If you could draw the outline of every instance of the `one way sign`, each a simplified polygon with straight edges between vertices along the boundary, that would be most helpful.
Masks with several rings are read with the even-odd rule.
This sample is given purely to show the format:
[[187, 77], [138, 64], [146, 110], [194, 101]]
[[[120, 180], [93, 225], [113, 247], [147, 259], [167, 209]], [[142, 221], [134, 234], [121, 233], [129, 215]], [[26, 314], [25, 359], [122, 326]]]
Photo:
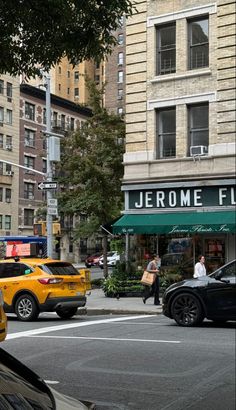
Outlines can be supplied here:
[[38, 183], [38, 188], [39, 190], [52, 189], [57, 189], [57, 182], [50, 182], [44, 181], [46, 182], [42, 182]]

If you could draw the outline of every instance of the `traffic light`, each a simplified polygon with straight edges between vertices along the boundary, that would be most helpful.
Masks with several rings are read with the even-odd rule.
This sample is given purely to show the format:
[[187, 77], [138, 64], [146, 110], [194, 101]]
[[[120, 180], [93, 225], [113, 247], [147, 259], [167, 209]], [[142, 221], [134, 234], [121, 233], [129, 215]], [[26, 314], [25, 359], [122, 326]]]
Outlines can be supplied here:
[[39, 236], [45, 236], [46, 234], [46, 222], [42, 221], [40, 221], [38, 222], [33, 225], [33, 229], [34, 235]]

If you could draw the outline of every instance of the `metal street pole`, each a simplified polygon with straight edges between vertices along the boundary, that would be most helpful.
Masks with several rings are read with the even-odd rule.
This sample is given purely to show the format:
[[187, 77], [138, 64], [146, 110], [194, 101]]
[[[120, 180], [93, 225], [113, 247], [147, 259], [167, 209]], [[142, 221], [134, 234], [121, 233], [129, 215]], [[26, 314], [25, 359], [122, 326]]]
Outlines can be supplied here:
[[[50, 83], [50, 76], [48, 73], [45, 75], [46, 83], [46, 132], [47, 154], [47, 181], [50, 182], [52, 181], [52, 170], [49, 151], [49, 140], [51, 132], [51, 106]], [[49, 200], [52, 199], [52, 192], [49, 191], [51, 190], [47, 190], [47, 215], [46, 219], [47, 231], [47, 256], [52, 259], [52, 246], [53, 242], [52, 221], [52, 215], [49, 214]]]

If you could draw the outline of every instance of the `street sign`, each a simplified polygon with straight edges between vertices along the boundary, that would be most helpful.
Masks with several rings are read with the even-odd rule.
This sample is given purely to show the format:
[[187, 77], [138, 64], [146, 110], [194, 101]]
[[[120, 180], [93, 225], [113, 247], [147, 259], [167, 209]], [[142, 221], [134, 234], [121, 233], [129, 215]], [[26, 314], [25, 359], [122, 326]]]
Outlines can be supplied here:
[[52, 207], [57, 207], [58, 203], [58, 200], [57, 199], [53, 199], [51, 198], [47, 200], [47, 204], [48, 206], [54, 208]]
[[52, 215], [57, 216], [58, 214], [58, 208], [57, 207], [55, 208], [49, 207], [51, 208], [47, 208], [47, 211], [48, 215]]
[[52, 189], [57, 189], [57, 182], [50, 182], [45, 181], [38, 183], [38, 188], [39, 190]]

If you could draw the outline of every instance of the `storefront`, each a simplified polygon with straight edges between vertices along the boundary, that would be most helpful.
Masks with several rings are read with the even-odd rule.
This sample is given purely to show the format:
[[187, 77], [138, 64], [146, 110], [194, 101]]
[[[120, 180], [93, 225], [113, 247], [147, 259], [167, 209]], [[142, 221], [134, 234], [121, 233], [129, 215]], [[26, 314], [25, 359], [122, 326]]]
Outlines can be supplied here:
[[207, 257], [210, 271], [235, 258], [235, 215], [236, 195], [234, 181], [230, 179], [225, 180], [197, 181], [186, 181], [182, 183], [148, 184], [122, 186], [125, 193], [125, 213], [113, 226], [113, 234], [124, 234], [126, 238], [126, 244], [129, 248], [129, 254], [135, 254], [137, 261], [145, 259], [145, 254], [157, 252], [166, 260], [176, 259], [178, 254], [181, 261], [192, 258], [192, 266], [200, 253]]

